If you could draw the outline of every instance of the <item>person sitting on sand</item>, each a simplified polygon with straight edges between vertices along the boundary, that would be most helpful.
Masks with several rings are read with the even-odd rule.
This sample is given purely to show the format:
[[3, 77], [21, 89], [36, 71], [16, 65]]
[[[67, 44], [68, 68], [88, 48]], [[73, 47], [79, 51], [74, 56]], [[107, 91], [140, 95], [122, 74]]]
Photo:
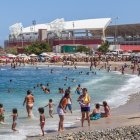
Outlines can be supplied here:
[[16, 108], [15, 107], [12, 111], [13, 114], [11, 115], [13, 118], [12, 129], [13, 131], [17, 131], [16, 128], [17, 122], [18, 112]]
[[40, 114], [40, 125], [42, 133], [42, 136], [44, 136], [44, 131], [45, 121], [44, 108], [39, 108], [38, 110]]
[[103, 105], [100, 105], [104, 107], [104, 113], [101, 113], [101, 116], [104, 117], [109, 117], [111, 115], [110, 112], [110, 108], [106, 101], [103, 101]]
[[34, 102], [34, 96], [33, 96], [31, 91], [29, 89], [27, 92], [27, 95], [24, 100], [23, 105], [24, 106], [26, 102], [26, 107], [28, 115], [29, 118], [30, 116], [30, 119], [32, 115], [32, 111]]
[[90, 115], [90, 120], [96, 120], [101, 118], [100, 104], [97, 104], [96, 103], [95, 108], [91, 114]]
[[3, 107], [3, 104], [0, 104], [0, 123], [4, 123], [4, 111], [5, 111]]

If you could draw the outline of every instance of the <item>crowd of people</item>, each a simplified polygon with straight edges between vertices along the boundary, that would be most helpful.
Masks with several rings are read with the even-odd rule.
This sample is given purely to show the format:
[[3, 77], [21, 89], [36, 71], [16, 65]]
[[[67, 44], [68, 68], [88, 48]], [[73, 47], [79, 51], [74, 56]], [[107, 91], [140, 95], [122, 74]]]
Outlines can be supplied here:
[[[91, 99], [90, 101], [90, 96], [86, 88], [81, 88], [79, 84], [75, 91], [79, 96], [79, 98], [77, 100], [80, 106], [82, 115], [81, 119], [82, 127], [84, 126], [84, 121], [87, 120], [88, 122], [88, 126], [90, 126], [90, 121], [91, 119], [92, 121], [94, 116], [97, 119], [94, 119], [94, 120], [99, 119], [99, 118], [97, 118], [97, 114], [98, 114], [102, 115], [99, 117], [108, 117], [110, 114], [110, 109], [106, 102], [104, 100], [103, 104], [104, 108], [104, 112], [101, 113], [100, 111], [100, 107], [98, 107], [102, 105], [97, 104], [96, 103], [95, 108], [92, 113], [90, 107], [90, 105]], [[67, 107], [72, 115], [73, 111], [72, 113], [72, 103], [71, 92], [71, 88], [69, 87], [62, 93], [62, 97], [57, 107], [57, 113], [59, 117], [60, 121], [59, 119], [58, 131], [64, 131], [64, 123], [65, 113], [69, 112], [67, 111]], [[44, 130], [45, 122], [46, 118], [44, 112], [45, 108], [48, 107], [50, 117], [53, 118], [53, 114], [54, 106], [56, 106], [56, 104], [54, 104], [52, 99], [49, 99], [49, 100], [48, 104], [43, 107], [39, 107], [38, 110], [38, 111], [40, 115], [40, 126], [42, 133], [43, 137], [44, 135]], [[23, 102], [23, 107], [26, 103], [26, 108], [28, 117], [31, 118], [32, 118], [33, 113], [32, 112], [35, 101], [34, 95], [33, 95], [32, 91], [28, 90], [27, 93], [27, 94]], [[12, 113], [12, 119], [13, 121], [11, 129], [14, 131], [17, 131], [16, 127], [17, 125], [18, 114], [18, 110], [17, 108], [13, 108]], [[3, 105], [4, 104], [0, 104], [0, 123], [4, 123], [5, 121], [5, 116], [4, 118], [5, 111]], [[41, 84], [40, 87], [42, 86]]]

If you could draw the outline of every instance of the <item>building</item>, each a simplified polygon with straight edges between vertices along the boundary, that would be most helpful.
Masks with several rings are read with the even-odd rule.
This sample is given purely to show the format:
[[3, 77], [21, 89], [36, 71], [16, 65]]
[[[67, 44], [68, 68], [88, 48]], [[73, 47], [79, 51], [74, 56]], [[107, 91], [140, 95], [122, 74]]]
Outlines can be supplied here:
[[[46, 41], [52, 46], [54, 51], [59, 49], [56, 48], [59, 46], [66, 46], [62, 48], [65, 48], [70, 46], [72, 47], [82, 45], [93, 48], [95, 48], [102, 43], [105, 39], [105, 31], [107, 27], [110, 23], [111, 22], [111, 18], [102, 18], [98, 19], [89, 19], [73, 21], [64, 21], [64, 19], [57, 19], [51, 22], [52, 23], [42, 24], [36, 24], [36, 22], [34, 22], [31, 26], [24, 28], [21, 23], [17, 23], [9, 27], [10, 32], [9, 37], [9, 39], [5, 41], [5, 47], [23, 47], [27, 45], [29, 45], [34, 42], [39, 42]], [[97, 35], [93, 33], [100, 30], [101, 34]], [[70, 49], [66, 49], [64, 50], [68, 50]]]
[[111, 44], [116, 46], [117, 48], [114, 49], [120, 49], [127, 52], [130, 51], [136, 52], [140, 52], [140, 24], [124, 24], [122, 25], [116, 25], [108, 26], [108, 28], [106, 30], [106, 38], [110, 43]]
[[[8, 40], [5, 41], [5, 47], [17, 47], [21, 49], [28, 45], [32, 44], [34, 42], [40, 42], [45, 41], [49, 43], [53, 48], [53, 51], [58, 52], [74, 52], [75, 48], [76, 47], [83, 45], [81, 46], [89, 47], [94, 50], [95, 50], [101, 45], [103, 41], [108, 40], [110, 43], [112, 47], [113, 45], [112, 49], [120, 49], [124, 51], [140, 51], [140, 24], [134, 24], [114, 25], [110, 25], [111, 21], [111, 18], [89, 19], [80, 20], [72, 21], [66, 21], [62, 18], [63, 19], [57, 19], [49, 23], [43, 24], [36, 24], [36, 21], [34, 20], [32, 25], [24, 28], [21, 23], [17, 23], [9, 27], [10, 32]], [[61, 48], [65, 48], [64, 50]]]

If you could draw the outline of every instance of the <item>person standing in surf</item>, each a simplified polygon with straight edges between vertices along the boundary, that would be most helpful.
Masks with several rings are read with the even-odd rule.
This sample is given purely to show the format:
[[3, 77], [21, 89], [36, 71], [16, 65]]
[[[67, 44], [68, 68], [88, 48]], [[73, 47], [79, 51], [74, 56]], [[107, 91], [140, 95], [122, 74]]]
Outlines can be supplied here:
[[24, 106], [26, 102], [26, 108], [28, 115], [29, 118], [33, 117], [32, 116], [32, 112], [34, 101], [34, 96], [33, 96], [31, 91], [29, 90], [27, 91], [27, 95], [24, 100], [23, 105]]
[[4, 111], [3, 104], [0, 104], [0, 123], [4, 123], [4, 117], [5, 119], [4, 115], [5, 109]]
[[70, 94], [67, 92], [66, 91], [64, 97], [61, 98], [63, 99], [61, 99], [59, 104], [57, 108], [57, 112], [59, 116], [60, 120], [59, 122], [58, 131], [64, 131], [64, 116], [66, 112], [65, 108], [66, 108], [67, 103], [68, 105], [68, 98], [70, 98]]
[[13, 119], [12, 128], [13, 131], [17, 131], [16, 128], [17, 122], [18, 112], [16, 108], [15, 107], [12, 111], [13, 114], [11, 115]]
[[40, 125], [42, 133], [42, 135], [43, 137], [45, 132], [44, 131], [45, 121], [44, 108], [39, 108], [38, 110], [40, 114]]
[[83, 128], [84, 121], [85, 119], [85, 117], [88, 122], [88, 126], [90, 127], [90, 96], [89, 96], [86, 88], [83, 88], [82, 91], [82, 95], [80, 95], [77, 101], [78, 101], [81, 107], [82, 118], [81, 123], [82, 121], [82, 126]]

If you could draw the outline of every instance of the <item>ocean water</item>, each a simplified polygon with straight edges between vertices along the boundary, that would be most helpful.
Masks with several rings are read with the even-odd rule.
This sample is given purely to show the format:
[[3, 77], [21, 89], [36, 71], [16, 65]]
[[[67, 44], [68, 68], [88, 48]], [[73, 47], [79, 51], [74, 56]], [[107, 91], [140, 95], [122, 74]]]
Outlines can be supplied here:
[[[40, 134], [39, 120], [38, 107], [44, 106], [48, 103], [49, 99], [53, 99], [55, 105], [54, 109], [54, 113], [56, 113], [56, 109], [59, 102], [63, 95], [58, 94], [58, 88], [62, 88], [66, 89], [69, 85], [72, 89], [73, 111], [74, 111], [73, 115], [67, 113], [65, 118], [65, 127], [68, 127], [74, 124], [79, 116], [77, 115], [80, 109], [79, 105], [77, 102], [78, 95], [74, 93], [78, 84], [81, 84], [81, 87], [86, 87], [91, 97], [91, 105], [93, 110], [94, 104], [100, 102], [100, 103], [104, 100], [108, 101], [109, 105], [113, 108], [125, 104], [128, 99], [129, 95], [137, 92], [140, 88], [140, 77], [133, 75], [122, 75], [118, 72], [114, 72], [108, 73], [104, 70], [98, 71], [100, 70], [92, 70], [96, 71], [96, 75], [93, 73], [86, 75], [87, 72], [89, 72], [89, 68], [84, 67], [80, 67], [76, 69], [64, 67], [65, 68], [52, 66], [49, 67], [39, 66], [37, 70], [36, 67], [30, 66], [20, 67], [14, 70], [7, 66], [8, 67], [4, 66], [0, 68], [0, 103], [4, 104], [5, 112], [5, 125], [0, 124], [0, 139], [5, 140], [16, 140], [24, 139], [28, 136], [32, 136]], [[27, 116], [25, 107], [22, 106], [23, 102], [26, 95], [26, 90], [32, 90], [35, 98], [35, 104], [33, 110], [34, 115], [33, 119], [28, 119]], [[14, 107], [18, 108], [18, 112], [19, 116], [17, 130], [18, 128], [19, 132], [13, 133], [11, 130], [11, 126], [12, 120], [11, 116], [12, 108], [16, 108]], [[47, 131], [56, 131], [58, 126], [58, 116], [55, 114], [53, 119], [47, 118], [45, 129]], [[46, 86], [49, 82], [49, 88], [52, 94], [45, 94], [39, 87], [33, 88], [37, 83], [41, 83]], [[48, 109], [45, 109], [45, 114], [48, 118]], [[84, 71], [82, 75], [78, 75], [80, 71]], [[69, 77], [67, 81], [64, 80], [65, 76]], [[51, 69], [53, 69], [53, 73], [50, 73]], [[72, 79], [75, 79], [75, 82], [72, 82]], [[12, 82], [9, 82], [11, 78]]]

